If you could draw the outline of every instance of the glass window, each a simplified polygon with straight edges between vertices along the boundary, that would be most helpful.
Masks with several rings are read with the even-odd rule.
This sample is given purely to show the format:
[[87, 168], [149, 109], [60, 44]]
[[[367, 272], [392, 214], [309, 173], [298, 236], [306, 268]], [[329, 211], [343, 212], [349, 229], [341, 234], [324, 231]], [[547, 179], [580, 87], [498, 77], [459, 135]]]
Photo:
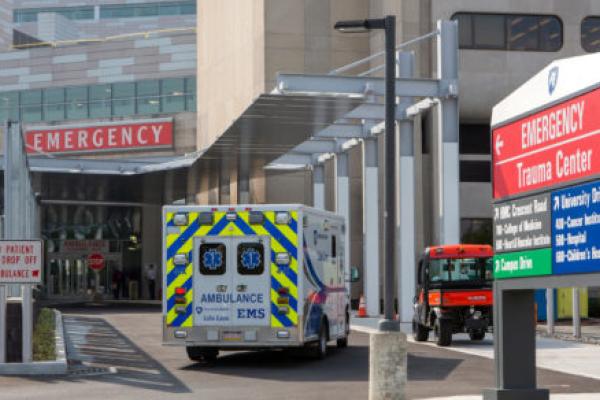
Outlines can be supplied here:
[[159, 96], [160, 92], [158, 80], [150, 80], [144, 81], [137, 82], [137, 114], [152, 114], [160, 112], [160, 105]]
[[161, 99], [163, 112], [179, 112], [185, 110], [185, 100], [186, 102], [184, 79], [182, 78], [171, 78], [167, 79], [163, 79], [161, 83], [162, 84]]
[[191, 78], [186, 78], [186, 84], [185, 88], [186, 98], [186, 111], [196, 112], [196, 77]]
[[91, 118], [98, 118], [109, 117], [111, 114], [111, 85], [107, 84], [102, 85], [93, 85], [89, 87], [89, 113]]
[[108, 5], [100, 7], [100, 19], [111, 18], [128, 18], [134, 16], [134, 9], [132, 6], [124, 5]]
[[135, 114], [135, 104], [134, 100], [135, 96], [135, 83], [118, 83], [112, 85], [112, 92], [113, 104], [112, 108], [114, 116], [127, 116]]
[[28, 122], [37, 122], [42, 120], [42, 90], [28, 90], [21, 92], [21, 116], [23, 121]]
[[3, 124], [5, 120], [10, 120], [15, 121], [19, 120], [19, 92], [4, 92], [0, 94], [0, 123]]
[[45, 89], [43, 94], [44, 110], [44, 121], [60, 121], [65, 119], [65, 90], [62, 88], [54, 88], [50, 89]]
[[145, 5], [140, 5], [135, 8], [135, 16], [140, 17], [153, 16], [157, 16], [158, 14], [158, 5], [156, 4], [143, 4]]
[[490, 155], [490, 148], [491, 134], [489, 125], [481, 124], [460, 124], [459, 149], [460, 154], [481, 154]]
[[67, 105], [67, 119], [84, 119], [88, 117], [88, 98], [87, 87], [70, 87], [66, 89]]
[[476, 48], [495, 49], [503, 49], [506, 47], [505, 36], [505, 18], [501, 15], [473, 15], [473, 27], [474, 45]]
[[430, 282], [466, 281], [476, 281], [484, 279], [486, 265], [491, 258], [471, 258], [449, 259], [430, 259], [429, 272]]
[[226, 271], [226, 248], [224, 244], [220, 243], [206, 243], [200, 245], [199, 252], [199, 266], [201, 274], [206, 275], [223, 275]]
[[264, 271], [264, 246], [260, 243], [240, 243], [237, 250], [238, 254], [237, 272], [242, 275], [261, 275]]
[[600, 17], [587, 17], [583, 19], [581, 26], [581, 42], [583, 49], [587, 52], [595, 52], [600, 51]]
[[558, 17], [549, 15], [492, 14], [458, 13], [453, 16], [453, 19], [458, 21], [459, 29], [459, 45], [461, 49], [481, 49], [523, 51], [558, 51], [562, 46], [562, 23]]
[[492, 228], [492, 218], [461, 218], [461, 243], [484, 244], [491, 244], [493, 239]]
[[460, 47], [472, 48], [474, 45], [473, 40], [472, 17], [470, 14], [458, 14], [454, 19], [458, 21], [459, 33], [459, 41]]
[[561, 21], [557, 17], [549, 16], [541, 16], [538, 23], [540, 27], [540, 50], [545, 51], [559, 51], [562, 47], [563, 42], [562, 25]]
[[489, 161], [481, 161], [461, 160], [459, 164], [459, 168], [460, 182], [491, 182], [491, 165]]
[[32, 22], [37, 22], [39, 13], [56, 13], [61, 15], [68, 19], [75, 20], [85, 20], [94, 19], [94, 8], [90, 6], [83, 6], [81, 7], [63, 7], [59, 8], [55, 7], [26, 9], [15, 9], [13, 12], [13, 21], [17, 23]]
[[186, 0], [188, 1], [154, 3], [150, 4], [144, 4], [100, 5], [100, 18], [123, 18], [142, 17], [172, 15], [192, 15], [196, 14], [196, 5], [194, 0]]
[[181, 4], [180, 13], [182, 15], [193, 15], [197, 13], [196, 2], [197, 1], [186, 1], [188, 2], [184, 2]]

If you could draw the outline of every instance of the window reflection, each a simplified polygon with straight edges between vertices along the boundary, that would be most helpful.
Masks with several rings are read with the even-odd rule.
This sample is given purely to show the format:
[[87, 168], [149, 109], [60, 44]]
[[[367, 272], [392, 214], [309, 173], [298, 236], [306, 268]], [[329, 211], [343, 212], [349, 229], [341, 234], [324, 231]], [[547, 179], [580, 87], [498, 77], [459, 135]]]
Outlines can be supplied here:
[[459, 23], [459, 45], [461, 49], [478, 49], [524, 51], [558, 51], [562, 46], [563, 37], [562, 32], [562, 24], [559, 18], [555, 16], [542, 15], [494, 14], [458, 13], [452, 17]]
[[600, 17], [587, 17], [582, 21], [581, 30], [581, 42], [583, 49], [587, 52], [596, 52], [600, 51]]

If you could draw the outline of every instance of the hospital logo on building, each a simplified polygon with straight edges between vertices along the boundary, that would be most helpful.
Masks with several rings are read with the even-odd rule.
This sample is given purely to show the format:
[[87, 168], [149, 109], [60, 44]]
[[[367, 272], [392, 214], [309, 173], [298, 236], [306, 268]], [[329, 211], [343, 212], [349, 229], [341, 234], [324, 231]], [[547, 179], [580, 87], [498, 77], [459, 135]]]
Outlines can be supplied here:
[[559, 72], [559, 69], [557, 65], [549, 70], [548, 77], [548, 89], [549, 95], [552, 95], [555, 89], [556, 89]]

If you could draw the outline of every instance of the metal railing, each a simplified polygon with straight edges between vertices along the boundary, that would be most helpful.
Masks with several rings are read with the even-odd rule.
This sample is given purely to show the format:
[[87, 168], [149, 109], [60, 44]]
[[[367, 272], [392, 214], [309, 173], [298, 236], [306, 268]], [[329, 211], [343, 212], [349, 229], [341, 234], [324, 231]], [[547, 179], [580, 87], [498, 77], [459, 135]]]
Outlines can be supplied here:
[[10, 48], [15, 49], [24, 49], [40, 47], [54, 47], [85, 44], [94, 43], [101, 43], [118, 40], [123, 40], [139, 38], [143, 38], [148, 39], [149, 37], [163, 34], [180, 33], [196, 33], [196, 27], [183, 27], [181, 28], [171, 28], [123, 34], [94, 38], [80, 38], [67, 40], [47, 41], [43, 41], [23, 44], [11, 45]]
[[[384, 55], [386, 51], [381, 51], [366, 57], [350, 63], [343, 66], [335, 69], [329, 72], [329, 75], [337, 75], [341, 73], [346, 72], [364, 64]], [[400, 44], [395, 47], [396, 51], [399, 51], [405, 48], [414, 44], [430, 38], [438, 36], [441, 32], [439, 30], [435, 30], [428, 33], [414, 38]], [[385, 64], [381, 64], [357, 75], [360, 76], [365, 76], [383, 69]]]

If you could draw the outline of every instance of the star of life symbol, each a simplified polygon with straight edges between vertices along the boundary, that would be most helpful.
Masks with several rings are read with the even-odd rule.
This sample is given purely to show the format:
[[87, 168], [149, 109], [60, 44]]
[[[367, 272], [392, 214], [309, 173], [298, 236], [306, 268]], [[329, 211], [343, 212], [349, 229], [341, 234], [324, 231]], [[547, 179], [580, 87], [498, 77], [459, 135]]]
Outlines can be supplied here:
[[261, 262], [261, 255], [256, 249], [250, 248], [244, 250], [241, 255], [241, 263], [244, 268], [250, 270], [255, 270], [260, 266]]
[[204, 253], [203, 257], [203, 261], [204, 267], [210, 270], [214, 271], [218, 269], [222, 266], [223, 261], [223, 257], [221, 252], [215, 249], [210, 249]]
[[552, 95], [557, 85], [559, 70], [557, 66], [556, 66], [552, 68], [551, 68], [548, 75], [548, 91], [550, 95]]

